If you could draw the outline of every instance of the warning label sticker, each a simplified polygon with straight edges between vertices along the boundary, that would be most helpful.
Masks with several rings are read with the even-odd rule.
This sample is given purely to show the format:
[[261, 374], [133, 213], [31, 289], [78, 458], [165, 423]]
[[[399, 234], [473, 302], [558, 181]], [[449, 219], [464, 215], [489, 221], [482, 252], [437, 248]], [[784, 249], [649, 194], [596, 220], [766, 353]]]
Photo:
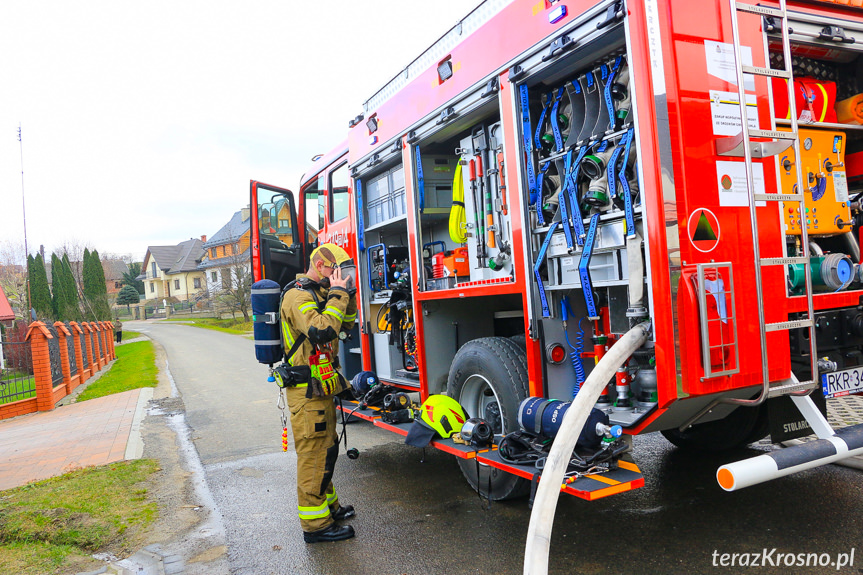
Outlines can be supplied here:
[[[749, 195], [747, 187], [746, 166], [745, 162], [717, 161], [717, 187], [719, 194], [719, 205], [725, 207], [745, 207], [749, 205]], [[752, 164], [754, 194], [765, 194], [764, 174], [763, 164], [756, 162]], [[767, 202], [756, 202], [756, 206], [764, 206]]]
[[846, 173], [841, 171], [833, 171], [832, 175], [834, 186], [835, 198], [836, 202], [845, 203], [849, 201], [847, 180], [846, 177]]
[[715, 249], [721, 237], [721, 227], [717, 217], [712, 211], [706, 208], [697, 208], [689, 216], [687, 225], [688, 235], [693, 247], [699, 251], [706, 253]]
[[[713, 130], [714, 135], [723, 136], [735, 136], [741, 132], [741, 117], [739, 105], [739, 98], [738, 93], [710, 90], [710, 102]], [[747, 116], [749, 129], [759, 129], [756, 98], [754, 94], [746, 94]]]

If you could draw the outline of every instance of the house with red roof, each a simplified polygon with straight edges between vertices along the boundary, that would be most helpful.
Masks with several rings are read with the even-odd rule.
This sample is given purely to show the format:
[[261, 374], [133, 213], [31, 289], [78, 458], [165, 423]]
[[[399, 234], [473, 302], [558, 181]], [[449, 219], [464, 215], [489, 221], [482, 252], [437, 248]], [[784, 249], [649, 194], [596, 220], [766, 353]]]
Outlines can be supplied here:
[[10, 325], [16, 319], [7, 297], [0, 286], [0, 323]]

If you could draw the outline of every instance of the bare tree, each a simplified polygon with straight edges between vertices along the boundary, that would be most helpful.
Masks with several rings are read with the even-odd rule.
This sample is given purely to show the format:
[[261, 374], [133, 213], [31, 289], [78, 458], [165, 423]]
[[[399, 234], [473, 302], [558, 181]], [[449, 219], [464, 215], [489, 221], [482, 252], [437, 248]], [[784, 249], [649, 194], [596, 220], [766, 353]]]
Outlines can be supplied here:
[[27, 279], [26, 256], [22, 242], [4, 241], [0, 243], [0, 284], [10, 303], [17, 319], [27, 319]]
[[131, 265], [135, 261], [135, 257], [130, 253], [120, 254], [111, 252], [107, 252], [100, 255], [103, 262], [113, 260], [118, 260], [122, 261], [127, 264], [127, 266]]
[[[234, 254], [220, 259], [227, 260], [227, 265], [220, 267], [222, 288], [215, 293], [217, 302], [229, 310], [235, 318], [236, 311], [242, 313], [245, 322], [250, 321], [250, 306], [251, 288], [253, 281], [248, 254]], [[236, 247], [232, 252], [237, 252]]]
[[60, 256], [66, 254], [69, 260], [76, 283], [80, 292], [83, 288], [83, 258], [85, 249], [92, 251], [94, 247], [89, 241], [85, 241], [72, 237], [64, 240], [54, 251]]

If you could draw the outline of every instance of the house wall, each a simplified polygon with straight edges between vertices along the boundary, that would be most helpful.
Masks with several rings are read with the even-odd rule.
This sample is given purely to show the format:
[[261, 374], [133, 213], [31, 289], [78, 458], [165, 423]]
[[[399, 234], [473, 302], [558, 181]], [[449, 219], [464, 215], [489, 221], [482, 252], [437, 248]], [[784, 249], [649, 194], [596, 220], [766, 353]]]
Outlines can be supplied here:
[[[223, 271], [224, 267], [214, 267], [206, 269], [207, 288], [211, 296], [216, 295], [223, 290]], [[212, 278], [215, 273], [215, 279]]]
[[[189, 272], [166, 275], [166, 282], [168, 289], [169, 295], [175, 297], [180, 300], [187, 300], [204, 291], [206, 283], [206, 279], [202, 271]], [[198, 287], [195, 287], [195, 280], [198, 280]]]
[[[206, 258], [211, 260], [243, 254], [249, 248], [250, 242], [250, 231], [246, 230], [235, 244], [225, 244], [208, 248], [206, 251]], [[227, 274], [228, 270], [234, 266], [234, 263], [227, 263], [221, 266], [209, 268], [205, 269], [205, 274], [207, 285], [207, 289], [211, 295], [215, 295], [223, 289], [223, 274]], [[242, 265], [249, 266], [248, 262], [242, 262]], [[226, 276], [225, 282], [230, 281]]]
[[156, 276], [153, 275], [153, 265], [154, 261], [148, 254], [145, 260], [143, 270], [146, 274], [146, 278], [144, 281], [144, 289], [145, 287], [144, 299], [148, 300], [168, 297], [167, 285], [166, 284], [167, 277], [163, 271], [156, 265]]
[[245, 252], [249, 248], [250, 240], [250, 231], [246, 231], [240, 238], [237, 245], [238, 253], [241, 254]]
[[109, 295], [115, 295], [122, 289], [123, 285], [123, 279], [122, 277], [118, 279], [106, 279], [106, 290]]

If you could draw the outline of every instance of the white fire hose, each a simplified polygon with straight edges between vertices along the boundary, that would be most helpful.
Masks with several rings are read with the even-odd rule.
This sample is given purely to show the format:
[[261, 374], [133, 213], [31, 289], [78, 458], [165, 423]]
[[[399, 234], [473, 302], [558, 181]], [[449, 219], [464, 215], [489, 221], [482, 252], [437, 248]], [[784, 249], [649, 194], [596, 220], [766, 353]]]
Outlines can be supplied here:
[[546, 461], [536, 494], [530, 520], [525, 551], [524, 575], [547, 575], [550, 540], [556, 508], [564, 476], [579, 436], [588, 416], [604, 388], [620, 366], [638, 349], [646, 342], [650, 329], [650, 322], [644, 322], [631, 329], [615, 343], [593, 369], [565, 414]]

